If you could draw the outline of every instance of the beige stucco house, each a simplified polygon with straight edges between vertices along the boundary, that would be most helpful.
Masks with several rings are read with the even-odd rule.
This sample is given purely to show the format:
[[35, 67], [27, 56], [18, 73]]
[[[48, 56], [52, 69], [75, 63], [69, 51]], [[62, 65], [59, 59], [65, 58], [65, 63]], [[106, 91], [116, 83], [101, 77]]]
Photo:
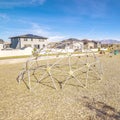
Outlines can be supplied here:
[[84, 49], [84, 45], [83, 42], [79, 41], [75, 42], [73, 42], [73, 49], [76, 50], [83, 50]]
[[57, 47], [55, 48], [66, 49], [71, 49], [75, 51], [82, 51], [84, 49], [84, 45], [83, 42], [75, 38], [71, 38], [64, 40], [60, 42], [54, 44], [56, 45], [53, 45]]
[[91, 41], [90, 40], [87, 44], [87, 48], [90, 49], [96, 48], [95, 47], [95, 42]]
[[18, 49], [25, 48], [26, 47], [30, 47], [40, 49], [46, 47], [47, 43], [47, 39], [49, 38], [44, 37], [31, 34], [25, 34], [27, 35], [23, 35], [12, 37], [10, 37], [11, 41], [11, 48]]
[[78, 51], [76, 50], [81, 51], [84, 49], [84, 45], [83, 42], [79, 41], [74, 41], [70, 43], [68, 42], [65, 47], [65, 48], [69, 49], [73, 49], [74, 51]]
[[87, 49], [102, 48], [101, 47], [101, 43], [97, 41], [84, 39], [84, 40], [81, 41], [84, 43], [84, 48]]

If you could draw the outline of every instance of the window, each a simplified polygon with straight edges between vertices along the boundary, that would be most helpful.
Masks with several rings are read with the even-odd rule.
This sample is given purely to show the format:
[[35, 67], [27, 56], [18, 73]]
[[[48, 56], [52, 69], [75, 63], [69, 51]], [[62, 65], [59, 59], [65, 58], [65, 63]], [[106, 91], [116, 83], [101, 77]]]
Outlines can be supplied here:
[[40, 42], [44, 42], [44, 39], [39, 39]]
[[90, 46], [90, 49], [94, 48], [92, 47], [94, 46]]
[[27, 38], [24, 38], [24, 41], [27, 41]]
[[31, 45], [29, 44], [25, 44], [24, 47], [31, 47]]
[[40, 45], [36, 44], [35, 46], [34, 44], [34, 48], [40, 49]]
[[45, 48], [45, 44], [43, 44], [43, 48]]

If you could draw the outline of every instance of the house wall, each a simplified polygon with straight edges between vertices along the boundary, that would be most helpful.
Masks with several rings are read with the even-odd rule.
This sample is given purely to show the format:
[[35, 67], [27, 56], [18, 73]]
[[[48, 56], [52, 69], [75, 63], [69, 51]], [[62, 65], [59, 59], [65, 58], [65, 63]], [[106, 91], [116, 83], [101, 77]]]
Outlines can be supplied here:
[[30, 47], [34, 48], [37, 47], [38, 49], [42, 48], [46, 46], [48, 42], [47, 43], [47, 39], [38, 39], [24, 38], [12, 38], [11, 41], [11, 48], [18, 49], [20, 49], [26, 47]]
[[0, 44], [0, 50], [3, 49], [4, 45], [2, 44]]
[[101, 43], [99, 41], [97, 44], [97, 48], [101, 48]]
[[34, 39], [28, 38], [26, 39], [22, 38], [20, 39], [21, 43], [21, 48], [28, 46], [33, 47], [31, 48], [39, 47], [39, 49], [42, 48], [47, 45], [47, 39]]
[[87, 45], [88, 49], [95, 48], [95, 46], [94, 42], [88, 42], [88, 47]]
[[83, 42], [75, 42], [77, 43], [73, 43], [73, 47], [74, 51], [76, 49], [82, 50], [84, 47], [84, 46]]
[[4, 49], [9, 48], [10, 48], [10, 44], [4, 44]]
[[20, 43], [19, 38], [12, 38], [11, 41], [11, 48], [16, 49], [20, 49]]
[[84, 46], [83, 42], [75, 42], [67, 44], [67, 46], [65, 46], [65, 49], [73, 49], [75, 51], [76, 50], [80, 50], [81, 52], [84, 48]]

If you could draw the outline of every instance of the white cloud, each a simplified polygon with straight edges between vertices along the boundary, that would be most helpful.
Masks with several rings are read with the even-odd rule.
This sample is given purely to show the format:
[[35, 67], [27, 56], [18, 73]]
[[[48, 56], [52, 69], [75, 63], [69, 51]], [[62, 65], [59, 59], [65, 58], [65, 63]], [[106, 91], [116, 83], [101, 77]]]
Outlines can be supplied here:
[[18, 20], [18, 22], [22, 23], [24, 26], [24, 24], [28, 26], [29, 26], [29, 28], [22, 30], [25, 32], [31, 33], [31, 34], [44, 35], [42, 36], [46, 35], [45, 36], [47, 35], [47, 37], [50, 33], [50, 28], [44, 25], [41, 25], [35, 22], [28, 21], [24, 20]]
[[6, 14], [0, 13], [0, 20], [9, 20], [9, 18]]
[[23, 0], [15, 1], [17, 0], [12, 0], [8, 1], [10, 0], [4, 1], [6, 0], [0, 0], [0, 8], [8, 8], [15, 7], [24, 6], [37, 5], [43, 5], [44, 4], [46, 0]]
[[30, 27], [24, 28], [4, 28], [4, 31], [1, 32], [0, 35], [2, 38], [2, 39], [6, 40], [10, 37], [20, 35], [29, 34], [33, 34], [41, 36], [48, 37], [48, 39], [50, 42], [54, 41], [58, 41], [63, 40], [67, 38], [67, 36], [62, 35], [59, 33], [55, 32], [50, 28], [46, 26], [38, 24], [39, 23], [29, 21], [21, 20], [17, 20], [17, 22], [19, 22], [23, 24], [23, 26], [26, 25]]
[[[31, 23], [31, 27], [32, 29], [30, 31], [28, 30], [30, 33], [42, 36], [45, 36], [49, 38], [48, 40], [51, 41], [58, 41], [62, 40], [66, 38], [66, 36], [61, 35], [58, 33], [54, 32], [49, 28], [45, 26], [42, 26], [37, 23], [35, 23], [31, 22], [33, 23], [29, 22], [30, 25]], [[54, 36], [53, 37], [53, 35], [54, 35]]]
[[48, 40], [53, 42], [54, 41], [59, 41], [63, 40], [67, 38], [67, 36], [61, 36], [63, 35], [59, 36], [61, 35], [56, 35], [54, 36], [50, 36]]
[[46, 0], [32, 0], [31, 3], [37, 3], [42, 5]]
[[[107, 14], [106, 13], [108, 6], [108, 0], [71, 0], [70, 2], [72, 3], [67, 6], [68, 5], [64, 4], [61, 6], [62, 10], [63, 10], [68, 13], [71, 14], [80, 15], [87, 16], [95, 18], [99, 17], [103, 17]], [[74, 10], [72, 9], [70, 8], [74, 8]]]

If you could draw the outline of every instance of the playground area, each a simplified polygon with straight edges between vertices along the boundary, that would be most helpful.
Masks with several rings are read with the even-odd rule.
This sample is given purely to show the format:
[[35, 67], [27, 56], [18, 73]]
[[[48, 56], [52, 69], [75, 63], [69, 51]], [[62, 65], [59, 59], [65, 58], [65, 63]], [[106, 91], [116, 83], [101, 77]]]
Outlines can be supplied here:
[[[50, 78], [50, 76], [46, 76], [43, 81], [39, 82], [40, 78], [36, 72], [34, 79], [31, 76], [31, 90], [29, 89], [28, 76], [24, 75], [24, 81], [21, 80], [19, 84], [16, 80], [19, 74], [23, 67], [23, 63], [7, 64], [1, 64], [0, 67], [0, 120], [120, 120], [120, 79], [119, 75], [120, 67], [120, 55], [114, 55], [110, 58], [109, 55], [97, 55], [103, 67], [103, 73], [102, 80], [95, 80], [100, 75], [96, 76], [94, 72], [91, 72], [91, 76], [89, 76], [87, 87], [84, 87], [84, 79], [84, 74], [80, 73], [83, 75], [81, 78], [78, 78], [82, 84], [81, 84], [75, 79], [71, 79], [65, 83], [64, 80], [67, 80], [68, 74], [73, 77], [73, 72], [77, 69], [81, 68], [81, 64], [77, 63], [78, 59], [83, 61], [87, 60], [84, 57], [80, 58], [77, 57], [71, 58], [71, 66], [69, 60], [65, 59], [59, 60], [61, 67], [56, 64], [55, 65], [52, 70], [53, 78], [57, 78], [59, 82], [55, 82], [56, 86], [55, 86], [53, 81]], [[44, 65], [44, 59], [41, 64], [43, 70], [39, 74], [43, 75], [46, 71], [46, 69], [49, 74], [50, 70], [47, 66]], [[58, 63], [55, 59], [50, 61], [49, 60], [49, 65], [51, 64]], [[33, 68], [38, 66], [35, 66], [30, 69], [32, 75], [34, 70]], [[85, 69], [82, 69], [86, 76], [87, 75]], [[74, 71], [67, 71], [70, 67]], [[93, 58], [88, 59], [93, 63]], [[35, 72], [41, 68], [39, 67]], [[76, 66], [73, 64], [76, 63]], [[77, 73], [74, 75], [77, 76]], [[55, 74], [59, 72], [59, 74]], [[38, 80], [39, 83], [36, 82]], [[89, 64], [86, 65], [89, 66]], [[62, 90], [61, 88], [62, 85]], [[36, 84], [37, 83], [37, 87]]]

